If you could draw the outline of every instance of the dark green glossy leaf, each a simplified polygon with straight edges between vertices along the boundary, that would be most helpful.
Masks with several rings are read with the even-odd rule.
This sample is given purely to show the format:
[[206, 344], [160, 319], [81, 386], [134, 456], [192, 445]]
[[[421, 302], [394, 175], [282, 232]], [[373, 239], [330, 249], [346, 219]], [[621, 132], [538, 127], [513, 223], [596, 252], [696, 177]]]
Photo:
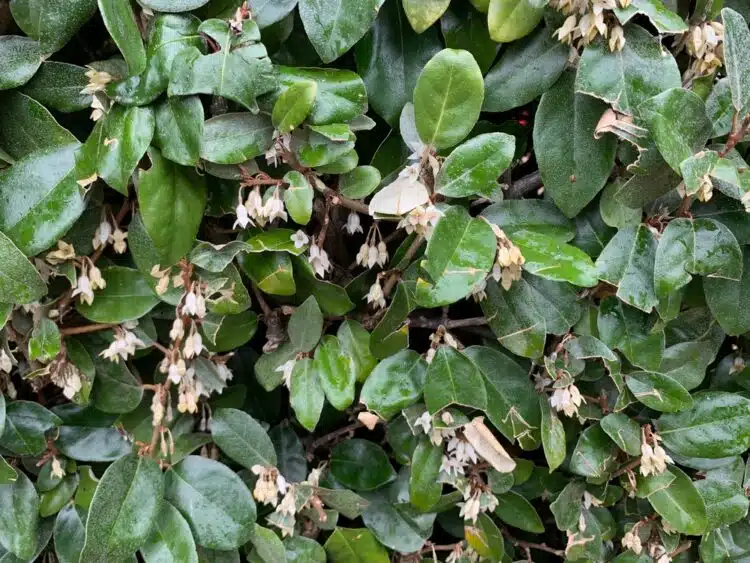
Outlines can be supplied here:
[[380, 183], [381, 179], [381, 175], [379, 170], [372, 166], [360, 166], [341, 176], [339, 180], [339, 192], [346, 197], [357, 199], [363, 198], [372, 193]]
[[309, 297], [303, 304], [296, 309], [289, 320], [287, 331], [292, 345], [297, 352], [309, 352], [315, 348], [321, 338], [324, 318], [314, 297]]
[[412, 455], [410, 469], [409, 489], [410, 503], [421, 511], [426, 512], [439, 501], [442, 491], [442, 485], [438, 480], [443, 454], [442, 448], [431, 443], [429, 439], [424, 438], [418, 444]]
[[369, 376], [377, 364], [377, 361], [370, 351], [371, 336], [360, 324], [352, 320], [346, 320], [340, 326], [337, 333], [337, 337], [341, 346], [343, 352], [352, 359], [352, 368], [355, 372], [355, 377], [358, 382], [364, 382]]
[[30, 38], [12, 35], [5, 35], [0, 37], [0, 67], [2, 71], [0, 75], [0, 90], [10, 89], [27, 83], [36, 72], [42, 62], [39, 43]]
[[120, 459], [108, 467], [104, 473], [93, 497], [86, 523], [86, 539], [80, 559], [81, 563], [102, 561], [111, 558], [116, 560], [129, 556], [145, 542], [159, 511], [164, 493], [164, 481], [158, 464], [152, 458], [130, 455]]
[[13, 401], [8, 403], [5, 409], [5, 428], [0, 440], [0, 445], [11, 452], [21, 455], [38, 455], [46, 448], [45, 432], [61, 424], [60, 418], [37, 403], [26, 401]]
[[167, 98], [156, 104], [154, 111], [155, 119], [155, 130], [154, 139], [155, 145], [159, 147], [163, 156], [172, 161], [187, 166], [197, 165], [200, 155], [201, 140], [203, 136], [204, 118], [203, 107], [198, 96], [191, 96], [183, 98]]
[[10, 4], [11, 12], [16, 23], [28, 36], [39, 41], [39, 47], [42, 55], [48, 55], [61, 49], [75, 34], [79, 29], [96, 11], [96, 0], [53, 0], [41, 4], [33, 0], [13, 0]]
[[606, 134], [597, 140], [593, 133], [606, 106], [600, 101], [578, 93], [574, 89], [574, 78], [572, 73], [565, 73], [542, 97], [535, 120], [534, 133], [534, 144], [540, 171], [546, 190], [563, 213], [569, 217], [577, 215], [595, 196], [604, 186], [612, 170], [617, 142], [615, 136]]
[[143, 395], [143, 390], [139, 382], [132, 374], [124, 362], [114, 363], [96, 356], [93, 363], [96, 367], [96, 376], [92, 390], [92, 400], [97, 409], [109, 413], [126, 413], [132, 411], [140, 402]]
[[750, 102], [750, 62], [748, 58], [750, 51], [750, 33], [747, 23], [741, 14], [729, 8], [725, 8], [721, 12], [725, 32], [724, 51], [727, 76], [732, 95], [732, 101], [736, 110], [742, 116], [747, 114]]
[[307, 225], [312, 215], [314, 194], [313, 189], [305, 176], [297, 171], [290, 171], [284, 177], [284, 181], [289, 184], [284, 193], [284, 202], [289, 215], [293, 221], [301, 225]]
[[603, 418], [600, 422], [601, 427], [606, 433], [622, 450], [631, 455], [636, 456], [641, 455], [641, 430], [638, 424], [626, 415], [622, 413], [610, 413]]
[[197, 544], [211, 549], [228, 550], [239, 547], [248, 541], [252, 535], [256, 516], [256, 508], [250, 491], [238, 476], [223, 464], [209, 459], [195, 456], [188, 456], [166, 473], [165, 499], [174, 505], [187, 520]]
[[396, 474], [390, 464], [388, 457], [381, 447], [371, 441], [360, 439], [350, 439], [335, 446], [331, 453], [330, 471], [333, 477], [344, 486], [359, 491], [368, 491], [373, 490], [395, 479]]
[[166, 12], [182, 12], [195, 10], [208, 3], [209, 0], [141, 0], [140, 3], [153, 11]]
[[145, 543], [141, 546], [140, 551], [146, 563], [167, 563], [171, 562], [198, 563], [198, 557], [194, 540], [188, 524], [184, 517], [170, 503], [163, 501], [150, 534]]
[[131, 452], [131, 446], [117, 429], [112, 427], [106, 428], [79, 426], [60, 426], [57, 431], [57, 439], [55, 444], [62, 454], [71, 459], [87, 462], [104, 462], [113, 461]]
[[412, 552], [419, 549], [431, 534], [435, 514], [420, 514], [407, 504], [397, 504], [390, 501], [383, 492], [366, 495], [370, 502], [362, 517], [363, 522], [374, 535], [380, 543], [391, 549], [401, 552]]
[[587, 428], [581, 433], [571, 457], [568, 469], [574, 474], [597, 479], [604, 477], [611, 471], [616, 463], [616, 457], [619, 450], [615, 443], [609, 438], [598, 423]]
[[354, 399], [355, 374], [352, 368], [352, 359], [344, 353], [337, 338], [330, 335], [324, 337], [315, 351], [314, 360], [314, 368], [317, 372], [328, 402], [341, 412], [351, 405]]
[[664, 353], [665, 341], [664, 331], [651, 331], [649, 317], [642, 312], [627, 306], [612, 296], [601, 302], [598, 315], [598, 328], [602, 342], [609, 347], [618, 349], [634, 364], [646, 370], [655, 370], [659, 368]]
[[272, 115], [272, 119], [273, 127], [281, 133], [285, 134], [289, 133], [301, 124], [310, 113], [314, 104], [317, 91], [317, 83], [313, 81], [303, 81], [295, 84], [286, 89], [275, 102]]
[[517, 492], [509, 491], [497, 496], [498, 505], [494, 512], [502, 521], [511, 526], [518, 529], [533, 533], [544, 533], [544, 526], [540, 517], [531, 503]]
[[5, 299], [17, 304], [26, 304], [35, 301], [47, 293], [46, 285], [34, 267], [6, 235], [0, 232], [0, 294]]
[[263, 154], [272, 144], [273, 125], [267, 116], [261, 114], [255, 115], [245, 112], [241, 113], [228, 113], [211, 118], [205, 122], [200, 152], [202, 158], [211, 162], [222, 164], [241, 164], [249, 159]]
[[487, 72], [491, 66], [497, 52], [497, 46], [490, 36], [486, 23], [486, 16], [464, 4], [454, 4], [448, 8], [440, 19], [440, 27], [447, 47], [454, 49], [464, 49], [471, 52], [483, 73]]
[[517, 231], [512, 237], [513, 242], [519, 247], [525, 259], [524, 269], [537, 276], [554, 281], [565, 281], [581, 287], [591, 287], [597, 284], [596, 269], [589, 256], [574, 246], [563, 243], [549, 236], [531, 231]]
[[33, 560], [36, 552], [37, 532], [40, 523], [39, 516], [39, 501], [33, 483], [19, 470], [17, 480], [11, 483], [0, 485], [0, 501], [5, 508], [0, 514], [0, 541], [7, 550], [22, 560]]
[[386, 420], [391, 419], [403, 409], [416, 402], [422, 395], [428, 370], [425, 362], [417, 353], [411, 350], [403, 350], [380, 362], [366, 380], [360, 395], [360, 402], [364, 403], [367, 408]]
[[389, 554], [368, 529], [336, 528], [324, 545], [328, 558], [329, 563], [389, 563]]
[[325, 394], [321, 385], [319, 373], [313, 360], [309, 358], [304, 358], [296, 361], [292, 372], [290, 386], [290, 403], [295, 413], [297, 419], [304, 428], [312, 432], [317, 425], [325, 402]]
[[739, 281], [710, 277], [703, 280], [703, 285], [707, 304], [721, 327], [730, 335], [738, 335], [750, 331], [750, 309], [742, 296], [747, 295], [750, 290], [750, 252], [743, 250], [743, 258], [742, 277]]
[[113, 40], [121, 52], [128, 66], [129, 75], [139, 74], [146, 68], [146, 53], [133, 9], [129, 3], [116, 0], [97, 0], [100, 14]]
[[55, 488], [40, 495], [39, 502], [39, 512], [41, 517], [44, 518], [55, 515], [70, 501], [77, 488], [79, 479], [76, 473], [71, 475], [66, 475], [62, 480]]
[[512, 237], [516, 231], [527, 230], [546, 235], [564, 242], [568, 241], [574, 237], [575, 231], [573, 224], [568, 218], [564, 216], [552, 202], [546, 200], [532, 199], [523, 199], [519, 200], [506, 200], [495, 203], [484, 209], [481, 215], [488, 221], [501, 227], [506, 234]]
[[267, 467], [276, 465], [276, 455], [270, 439], [261, 425], [244, 411], [228, 408], [217, 409], [213, 414], [211, 422], [211, 433], [215, 442], [223, 452], [235, 461], [249, 469], [256, 465], [261, 465]]
[[[690, 479], [685, 473], [675, 467], [670, 467], [668, 471], [674, 476], [674, 480], [666, 487], [658, 488], [647, 497], [653, 507], [669, 525], [673, 529], [684, 534], [699, 535], [706, 531], [707, 522], [706, 507], [699, 493]], [[644, 479], [659, 479], [658, 474]]]
[[22, 89], [23, 93], [49, 108], [65, 113], [78, 111], [88, 108], [91, 103], [91, 95], [80, 92], [88, 83], [88, 79], [85, 75], [86, 68], [67, 63], [51, 61], [45, 61], [30, 81], [26, 83]]
[[55, 520], [54, 529], [54, 541], [55, 553], [60, 563], [78, 563], [81, 551], [83, 547], [85, 539], [85, 535], [86, 511], [76, 506], [71, 504], [62, 509], [58, 514]]
[[610, 104], [618, 111], [631, 114], [640, 103], [671, 88], [679, 88], [681, 84], [680, 72], [674, 59], [671, 54], [663, 52], [659, 41], [642, 28], [633, 24], [624, 27], [625, 46], [621, 51], [610, 52], [606, 41], [598, 41], [588, 46], [582, 54], [576, 78], [576, 91], [597, 97]]
[[487, 133], [473, 138], [454, 149], [441, 168], [437, 176], [435, 188], [437, 192], [449, 197], [466, 197], [472, 195], [481, 195], [489, 198], [497, 188], [497, 179], [510, 164], [515, 150], [515, 138], [504, 133]]
[[73, 172], [75, 150], [79, 147], [76, 143], [59, 147], [33, 152], [0, 173], [0, 229], [25, 255], [32, 256], [52, 246], [73, 224], [84, 211], [84, 202]]
[[448, 346], [441, 346], [436, 352], [434, 357], [427, 370], [424, 388], [424, 398], [429, 412], [433, 414], [448, 406], [455, 404], [484, 410], [487, 406], [487, 395], [481, 373], [473, 362], [455, 349]]
[[427, 63], [421, 73], [414, 89], [414, 102], [416, 127], [423, 142], [438, 149], [449, 148], [461, 142], [468, 134], [478, 119], [484, 97], [484, 87], [481, 71], [473, 57], [467, 50], [444, 49]]
[[159, 301], [139, 271], [121, 266], [112, 266], [101, 270], [102, 276], [106, 283], [106, 288], [95, 291], [95, 299], [91, 305], [84, 303], [77, 303], [76, 308], [83, 316], [92, 321], [103, 323], [119, 323], [140, 318], [154, 308]]
[[694, 404], [689, 392], [679, 383], [669, 376], [659, 372], [630, 372], [625, 379], [628, 387], [636, 399], [650, 408], [662, 412], [675, 412], [689, 408]]
[[288, 538], [283, 542], [286, 550], [286, 559], [287, 563], [326, 563], [326, 553], [322, 546], [315, 541], [305, 537], [296, 535]]
[[541, 413], [541, 436], [544, 453], [549, 467], [549, 471], [552, 472], [560, 466], [565, 459], [567, 453], [565, 429], [554, 410], [550, 406], [547, 397], [540, 397], [539, 402]]
[[747, 514], [750, 503], [745, 495], [743, 490], [739, 483], [722, 481], [713, 479], [700, 480], [693, 483], [703, 499], [706, 509], [708, 525], [707, 529], [714, 529], [733, 524], [743, 519]]

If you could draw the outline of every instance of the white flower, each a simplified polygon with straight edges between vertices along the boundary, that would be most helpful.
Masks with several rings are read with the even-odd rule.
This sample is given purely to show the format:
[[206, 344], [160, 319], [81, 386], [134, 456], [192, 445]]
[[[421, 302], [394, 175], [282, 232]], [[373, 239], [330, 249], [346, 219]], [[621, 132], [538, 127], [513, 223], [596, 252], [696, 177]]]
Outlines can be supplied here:
[[91, 305], [94, 299], [94, 295], [90, 280], [83, 269], [82, 274], [77, 277], [76, 286], [72, 294], [72, 298], [80, 295], [80, 301]]
[[668, 563], [672, 560], [669, 554], [664, 546], [659, 544], [651, 544], [649, 548], [649, 554], [653, 559], [657, 563]]
[[309, 242], [309, 238], [305, 232], [299, 229], [298, 231], [291, 235], [290, 238], [294, 245], [296, 249], [303, 248]]
[[100, 289], [104, 289], [106, 286], [106, 282], [103, 278], [100, 271], [97, 267], [92, 265], [89, 270], [88, 275], [90, 282], [91, 287], [93, 290]]
[[486, 289], [486, 278], [484, 278], [475, 283], [473, 287], [472, 287], [470, 295], [474, 300], [476, 302], [480, 302], [487, 298]]
[[661, 439], [655, 432], [652, 436], [654, 445], [653, 447], [646, 442], [645, 435], [642, 436], [640, 473], [644, 476], [660, 474], [664, 472], [667, 468], [667, 463], [673, 463], [672, 459], [658, 443]]
[[451, 474], [458, 475], [464, 475], [464, 464], [463, 464], [454, 458], [444, 455], [441, 462], [440, 471], [445, 473], [450, 476]]
[[0, 349], [0, 371], [7, 373], [11, 372], [13, 365], [10, 357], [4, 349]]
[[271, 222], [278, 218], [287, 221], [287, 214], [285, 211], [284, 204], [279, 195], [279, 189], [276, 188], [271, 198], [268, 199], [263, 207], [263, 215]]
[[359, 214], [354, 211], [350, 211], [345, 226], [343, 227], [345, 231], [352, 235], [358, 232], [361, 233], [363, 232], [360, 219]]
[[65, 472], [60, 461], [57, 457], [53, 457], [51, 465], [51, 476], [58, 478], [62, 478], [65, 476]]
[[426, 207], [419, 205], [402, 218], [397, 227], [405, 229], [408, 234], [415, 232], [428, 238], [430, 237], [433, 228], [441, 214], [436, 207], [431, 204]]
[[[356, 263], [364, 267], [368, 267], [369, 253], [369, 247], [368, 243], [363, 243], [360, 248], [357, 255], [356, 259]], [[750, 192], [748, 192], [748, 202], [747, 204], [749, 210], [750, 208]]]
[[118, 363], [120, 359], [127, 360], [129, 356], [134, 355], [137, 348], [146, 348], [145, 344], [133, 333], [127, 330], [120, 329], [115, 334], [115, 338], [108, 348], [101, 352], [99, 355], [113, 362]]
[[479, 493], [477, 490], [467, 501], [458, 503], [460, 510], [459, 516], [463, 517], [466, 520], [470, 520], [475, 523], [480, 511], [480, 504]]
[[642, 552], [642, 544], [640, 538], [636, 532], [635, 534], [632, 528], [631, 530], [626, 533], [622, 539], [622, 544], [623, 548], [632, 550], [637, 555]]
[[82, 383], [79, 370], [70, 364], [69, 367], [66, 371], [63, 387], [63, 394], [67, 399], [72, 400], [75, 395], [82, 389]]
[[244, 205], [249, 216], [254, 219], [259, 219], [263, 218], [263, 202], [262, 197], [260, 194], [260, 189], [257, 185], [248, 195]]
[[429, 434], [431, 430], [432, 426], [432, 418], [429, 411], [425, 411], [422, 415], [415, 420], [414, 425], [415, 428], [420, 427], [422, 428], [425, 434]]
[[454, 437], [449, 442], [447, 448], [448, 452], [452, 454], [459, 462], [465, 465], [478, 462], [478, 457], [472, 445], [465, 440]]
[[202, 339], [199, 333], [195, 330], [186, 340], [183, 350], [183, 354], [185, 358], [190, 359], [199, 356], [202, 350]]
[[281, 502], [274, 510], [284, 516], [292, 516], [296, 513], [295, 492], [292, 488], [288, 493], [286, 493]]
[[381, 240], [377, 246], [377, 262], [381, 267], [385, 265], [388, 261], [389, 256], [385, 242]]
[[161, 400], [160, 393], [157, 392], [153, 395], [150, 409], [152, 413], [152, 426], [157, 427], [161, 426], [166, 414], [164, 405]]
[[73, 245], [69, 244], [62, 240], [57, 240], [57, 248], [46, 255], [45, 259], [49, 264], [56, 265], [75, 258], [75, 251]]
[[93, 240], [93, 248], [98, 249], [105, 246], [109, 242], [112, 235], [113, 230], [111, 225], [109, 221], [103, 219], [100, 223], [95, 232]]
[[567, 387], [563, 388], [556, 388], [550, 398], [550, 405], [559, 412], [562, 411], [566, 416], [570, 417], [577, 415], [579, 406], [585, 402], [578, 389], [573, 383]]
[[124, 232], [118, 228], [116, 228], [112, 236], [113, 242], [113, 247], [116, 253], [123, 254], [127, 249], [127, 244], [125, 241], [128, 235], [127, 232]]
[[380, 419], [376, 414], [366, 411], [361, 411], [357, 417], [358, 421], [362, 423], [368, 430], [372, 431], [377, 425]]
[[325, 277], [325, 274], [331, 267], [328, 256], [325, 250], [316, 245], [313, 238], [313, 243], [310, 249], [310, 255], [308, 260], [316, 274], [321, 279]]
[[291, 378], [294, 367], [296, 363], [296, 359], [291, 359], [281, 365], [274, 370], [277, 372], [282, 372], [283, 382], [287, 389], [291, 389]]
[[216, 362], [215, 365], [219, 376], [225, 383], [233, 378], [233, 374], [231, 370], [225, 364], [220, 362]]
[[[98, 95], [94, 95], [91, 103], [90, 107], [92, 111], [90, 115], [90, 119], [95, 122], [101, 119], [106, 113], [106, 108], [104, 104]], [[94, 182], [98, 176], [95, 173], [94, 178]]]
[[625, 43], [625, 39], [623, 29], [621, 26], [615, 26], [610, 30], [609, 45], [610, 51], [621, 51], [624, 47]]
[[287, 482], [275, 467], [267, 467], [259, 465], [255, 465], [251, 467], [251, 471], [258, 476], [253, 492], [255, 499], [265, 504], [270, 504], [275, 507], [278, 501], [277, 497], [278, 493], [285, 494], [287, 490]]
[[311, 485], [315, 487], [319, 486], [320, 479], [325, 468], [325, 464], [312, 470], [308, 475], [306, 482]]
[[237, 218], [232, 227], [235, 228], [239, 225], [243, 229], [252, 224], [252, 222], [248, 214], [247, 209], [244, 204], [240, 202], [236, 207], [235, 212]]
[[374, 267], [377, 263], [379, 254], [377, 246], [373, 244], [373, 245], [369, 246], [368, 250], [367, 267], [370, 268]]
[[371, 285], [366, 298], [368, 304], [372, 304], [374, 309], [380, 309], [386, 307], [386, 302], [381, 285], [379, 279], [375, 279], [377, 280]]
[[186, 293], [184, 303], [182, 307], [182, 313], [187, 314], [185, 315], [201, 318], [205, 317], [206, 313], [206, 306], [205, 299], [203, 296], [199, 287], [196, 284], [190, 292]]
[[94, 69], [90, 69], [84, 74], [89, 80], [87, 86], [79, 93], [87, 95], [91, 95], [105, 90], [107, 84], [112, 81], [112, 77], [109, 73], [102, 71], [98, 71]]
[[181, 317], [178, 316], [173, 322], [169, 335], [171, 340], [181, 340], [184, 336], [184, 324]]
[[179, 383], [186, 372], [186, 365], [183, 359], [181, 358], [174, 363], [170, 363], [168, 369], [168, 378], [175, 384], [179, 384]]

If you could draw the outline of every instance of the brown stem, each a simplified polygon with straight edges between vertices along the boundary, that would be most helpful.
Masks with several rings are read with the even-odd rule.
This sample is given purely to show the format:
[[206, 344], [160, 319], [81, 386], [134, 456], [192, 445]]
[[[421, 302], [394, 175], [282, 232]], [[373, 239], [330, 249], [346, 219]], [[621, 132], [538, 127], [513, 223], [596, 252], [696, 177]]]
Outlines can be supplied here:
[[678, 546], [676, 549], [669, 554], [670, 559], [672, 559], [677, 555], [684, 552], [689, 550], [690, 549], [692, 545], [692, 541], [687, 541]]
[[506, 199], [519, 199], [535, 191], [544, 185], [543, 184], [540, 173], [536, 171], [512, 182], [511, 186], [504, 193]]
[[369, 215], [369, 207], [364, 203], [342, 196], [335, 190], [327, 186], [318, 178], [312, 178], [312, 182], [315, 188], [331, 200], [332, 204], [342, 206], [357, 212], [367, 215]]
[[413, 317], [409, 319], [409, 326], [412, 328], [424, 328], [436, 330], [435, 329], [442, 325], [447, 329], [481, 326], [486, 326], [488, 323], [486, 317], [479, 317], [460, 319], [449, 319], [445, 322], [441, 319], [430, 318], [419, 316], [421, 317]]
[[260, 306], [263, 313], [267, 318], [273, 315], [273, 309], [269, 306], [262, 293], [255, 283], [251, 283], [251, 288]]
[[625, 473], [639, 466], [641, 462], [641, 458], [640, 457], [630, 461], [629, 463], [619, 469], [614, 473], [612, 475], [611, 479], [616, 478]]
[[[424, 241], [424, 235], [417, 235], [403, 257], [401, 261], [408, 264], [421, 246]], [[401, 275], [401, 270], [394, 270], [386, 281], [383, 288], [383, 293], [385, 297], [389, 296]]]
[[351, 433], [364, 426], [365, 425], [358, 420], [348, 425], [333, 431], [313, 441], [307, 449], [307, 453], [308, 461], [312, 459], [315, 450], [325, 445]]
[[434, 551], [438, 552], [439, 551], [454, 551], [458, 545], [462, 545], [463, 541], [453, 544], [441, 545], [433, 544], [430, 542], [426, 542], [425, 546], [419, 552], [420, 555], [424, 555], [432, 553]]
[[532, 549], [549, 553], [565, 559], [565, 551], [563, 550], [552, 548], [543, 543], [533, 543], [517, 539], [510, 534], [507, 530], [503, 529], [502, 531], [503, 535], [517, 547], [525, 550]]
[[74, 335], [91, 333], [106, 330], [119, 325], [115, 324], [96, 323], [98, 324], [93, 324], [74, 327], [61, 328], [60, 332], [62, 336], [70, 336]]
[[739, 122], [739, 113], [735, 112], [732, 125], [732, 129], [728, 137], [723, 150], [719, 152], [719, 156], [722, 157], [726, 156], [739, 142], [743, 140], [750, 130], [750, 115], [746, 116], [741, 125]]

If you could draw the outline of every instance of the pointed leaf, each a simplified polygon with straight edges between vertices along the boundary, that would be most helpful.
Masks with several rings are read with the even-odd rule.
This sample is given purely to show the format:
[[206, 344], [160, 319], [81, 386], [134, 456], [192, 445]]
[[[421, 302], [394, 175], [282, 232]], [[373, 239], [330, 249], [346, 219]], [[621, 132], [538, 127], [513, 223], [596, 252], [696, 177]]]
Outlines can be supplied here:
[[403, 409], [415, 403], [422, 395], [428, 370], [426, 363], [417, 353], [411, 350], [403, 350], [379, 362], [365, 382], [360, 393], [360, 402], [365, 404], [368, 410], [373, 411], [386, 420], [391, 419]]
[[204, 125], [200, 154], [201, 158], [210, 162], [222, 164], [241, 164], [252, 158], [262, 155], [272, 144], [273, 125], [267, 116], [261, 114], [255, 115], [243, 111], [243, 113], [226, 113], [207, 120]]
[[255, 464], [267, 467], [276, 465], [276, 454], [270, 439], [261, 424], [243, 411], [230, 408], [222, 408], [214, 411], [211, 421], [211, 434], [218, 447], [236, 462], [250, 470]]
[[100, 14], [113, 40], [121, 52], [128, 66], [128, 71], [130, 75], [140, 74], [146, 67], [146, 53], [133, 10], [130, 3], [116, 0], [97, 0]]
[[387, 455], [379, 445], [368, 440], [358, 439], [350, 439], [335, 446], [331, 452], [330, 473], [344, 486], [359, 491], [366, 491], [373, 490], [395, 479], [396, 475], [388, 459]]
[[424, 391], [425, 402], [430, 413], [433, 414], [452, 404], [471, 407], [483, 410], [487, 408], [487, 395], [481, 373], [471, 360], [456, 350], [448, 346], [441, 346], [437, 351], [427, 370]]

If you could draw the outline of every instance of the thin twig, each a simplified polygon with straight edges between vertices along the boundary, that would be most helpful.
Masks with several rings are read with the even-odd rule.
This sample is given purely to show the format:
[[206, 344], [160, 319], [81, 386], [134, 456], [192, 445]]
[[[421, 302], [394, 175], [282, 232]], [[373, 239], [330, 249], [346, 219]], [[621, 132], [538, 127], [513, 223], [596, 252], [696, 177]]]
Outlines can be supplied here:
[[619, 469], [614, 473], [612, 475], [611, 479], [616, 478], [625, 473], [639, 466], [641, 462], [641, 458], [640, 457], [630, 461], [629, 463]]
[[421, 555], [431, 554], [433, 551], [438, 552], [443, 551], [441, 552], [454, 551], [458, 545], [462, 545], [463, 541], [452, 544], [442, 545], [434, 544], [428, 541], [422, 549], [418, 552], [420, 556]]
[[411, 317], [408, 322], [411, 328], [423, 328], [435, 330], [442, 325], [449, 330], [459, 328], [481, 326], [486, 326], [488, 323], [486, 317], [479, 317], [460, 319], [449, 319], [443, 323], [443, 319], [435, 318], [429, 318], [421, 316], [419, 317]]
[[503, 529], [502, 531], [503, 535], [517, 547], [525, 550], [532, 549], [549, 553], [565, 559], [565, 551], [563, 550], [552, 548], [543, 543], [534, 543], [520, 540], [512, 536], [507, 530]]
[[670, 559], [674, 559], [676, 555], [677, 555], [684, 552], [689, 550], [692, 545], [692, 541], [688, 541], [681, 544], [673, 551], [669, 554]]
[[113, 324], [98, 323], [96, 324], [92, 324], [73, 327], [61, 328], [60, 332], [62, 336], [70, 336], [74, 335], [91, 333], [106, 330], [119, 325]]
[[519, 199], [535, 191], [544, 185], [543, 184], [540, 173], [536, 171], [514, 181], [510, 187], [504, 192], [504, 197], [507, 199]]
[[[417, 235], [410, 246], [405, 253], [401, 261], [407, 264], [409, 263], [421, 246], [424, 241], [424, 235]], [[383, 293], [385, 297], [389, 296], [401, 275], [401, 270], [395, 270], [390, 275], [390, 276], [386, 281], [383, 288]]]
[[312, 182], [315, 188], [331, 200], [334, 205], [342, 206], [362, 214], [369, 215], [369, 207], [365, 204], [359, 201], [351, 199], [341, 195], [335, 190], [327, 186], [318, 178], [312, 178]]
[[325, 445], [351, 433], [364, 426], [364, 424], [358, 420], [348, 425], [333, 431], [313, 441], [307, 449], [307, 456], [309, 460], [311, 459], [315, 450]]
[[253, 281], [251, 284], [251, 288], [260, 306], [263, 313], [267, 318], [273, 315], [273, 309], [269, 306], [262, 293], [256, 284]]

